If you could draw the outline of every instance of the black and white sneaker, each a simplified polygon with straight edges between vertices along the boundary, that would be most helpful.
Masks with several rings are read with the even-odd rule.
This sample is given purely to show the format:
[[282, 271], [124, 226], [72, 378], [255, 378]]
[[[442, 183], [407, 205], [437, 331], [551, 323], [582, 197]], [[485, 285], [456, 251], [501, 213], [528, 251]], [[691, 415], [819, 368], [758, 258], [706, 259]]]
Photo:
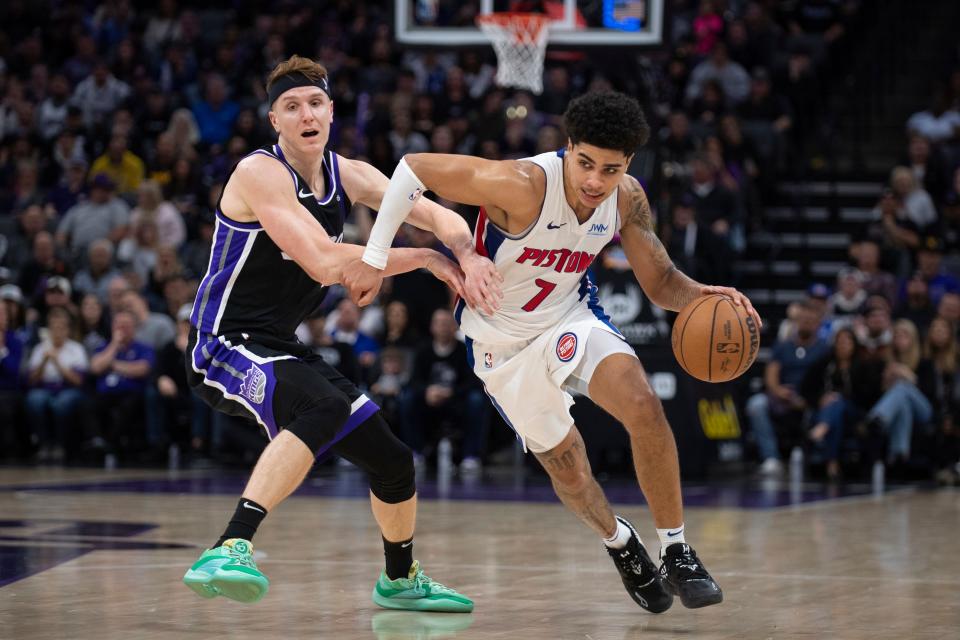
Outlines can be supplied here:
[[684, 543], [676, 543], [667, 547], [664, 551], [660, 573], [667, 588], [675, 595], [679, 596], [683, 605], [688, 608], [698, 608], [720, 603], [724, 598], [719, 586], [710, 575], [691, 547]]
[[660, 613], [669, 609], [673, 601], [673, 597], [666, 587], [655, 565], [648, 554], [631, 524], [623, 518], [617, 517], [618, 521], [624, 523], [633, 532], [624, 549], [615, 549], [607, 547], [607, 551], [613, 560], [628, 594], [644, 609], [653, 613]]

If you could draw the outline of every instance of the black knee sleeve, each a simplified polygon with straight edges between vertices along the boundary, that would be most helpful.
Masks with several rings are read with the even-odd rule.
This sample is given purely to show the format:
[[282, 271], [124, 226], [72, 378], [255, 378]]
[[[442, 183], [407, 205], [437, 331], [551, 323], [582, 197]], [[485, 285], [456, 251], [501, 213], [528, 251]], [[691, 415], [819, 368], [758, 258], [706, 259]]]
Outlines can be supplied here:
[[388, 462], [375, 472], [369, 474], [371, 492], [381, 501], [390, 504], [395, 504], [403, 502], [413, 497], [416, 491], [415, 482], [415, 471], [412, 452], [405, 446], [388, 456]]
[[326, 396], [315, 398], [304, 399], [297, 408], [294, 420], [284, 428], [303, 441], [311, 451], [315, 453], [324, 445], [330, 442], [335, 436], [340, 427], [345, 424], [351, 414], [351, 405], [346, 396], [342, 394], [338, 396]]
[[367, 472], [371, 491], [375, 497], [386, 503], [395, 504], [408, 500], [415, 495], [415, 474], [412, 451], [394, 435], [386, 421], [379, 412], [373, 415], [349, 435], [334, 446], [334, 452], [343, 456]]

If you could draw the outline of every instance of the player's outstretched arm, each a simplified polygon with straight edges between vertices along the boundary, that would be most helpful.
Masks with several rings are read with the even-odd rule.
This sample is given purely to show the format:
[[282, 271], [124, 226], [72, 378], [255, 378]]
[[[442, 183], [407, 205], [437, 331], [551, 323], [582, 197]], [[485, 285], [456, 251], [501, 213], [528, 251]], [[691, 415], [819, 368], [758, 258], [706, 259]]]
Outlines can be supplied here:
[[624, 251], [637, 279], [647, 296], [660, 307], [673, 311], [680, 311], [687, 303], [701, 296], [716, 293], [731, 297], [735, 304], [742, 305], [754, 319], [758, 327], [762, 326], [759, 316], [746, 296], [734, 288], [706, 285], [696, 282], [677, 269], [656, 233], [652, 214], [646, 194], [637, 180], [626, 174], [620, 184], [618, 207], [622, 218], [621, 240]]
[[[420, 228], [433, 232], [443, 244], [451, 250], [459, 263], [465, 278], [464, 297], [468, 305], [492, 315], [499, 306], [502, 295], [500, 288], [502, 278], [491, 260], [476, 253], [469, 227], [460, 215], [427, 199], [419, 199], [410, 212], [406, 221]], [[341, 182], [351, 200], [379, 210], [390, 181], [386, 176], [373, 166], [365, 162], [340, 158]], [[348, 280], [354, 274], [362, 273], [367, 265], [361, 262], [348, 269]]]
[[468, 156], [443, 154], [415, 154], [403, 158], [398, 165], [384, 194], [377, 219], [371, 232], [363, 258], [367, 266], [351, 271], [348, 286], [351, 296], [361, 304], [367, 303], [373, 299], [380, 283], [375, 270], [383, 269], [386, 249], [390, 246], [399, 227], [405, 220], [424, 191], [430, 190], [447, 199], [472, 205], [492, 205], [505, 210], [526, 210], [532, 203], [539, 208], [539, 194], [531, 177], [533, 169], [515, 161], [491, 161]]
[[[279, 248], [305, 270], [310, 277], [326, 286], [343, 282], [345, 269], [360, 258], [363, 252], [362, 246], [333, 242], [323, 228], [296, 199], [294, 189], [277, 189], [277, 185], [291, 181], [290, 175], [280, 163], [262, 156], [250, 156], [238, 165], [231, 188], [244, 207], [253, 214]], [[387, 276], [423, 268], [429, 269], [440, 279], [448, 283], [461, 295], [463, 278], [459, 268], [436, 251], [425, 249], [390, 249], [384, 272]]]

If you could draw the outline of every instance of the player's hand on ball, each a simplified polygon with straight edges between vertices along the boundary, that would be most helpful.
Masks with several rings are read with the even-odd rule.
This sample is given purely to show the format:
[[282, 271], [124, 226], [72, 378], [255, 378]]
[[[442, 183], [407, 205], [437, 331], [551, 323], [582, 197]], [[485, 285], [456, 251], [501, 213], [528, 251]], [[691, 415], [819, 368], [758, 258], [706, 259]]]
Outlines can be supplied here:
[[751, 304], [749, 298], [735, 288], [722, 286], [708, 286], [701, 287], [700, 292], [701, 296], [713, 294], [718, 294], [727, 296], [731, 298], [735, 305], [744, 307], [749, 315], [754, 319], [758, 330], [762, 328], [762, 322], [759, 315]]
[[382, 271], [365, 263], [361, 259], [357, 259], [344, 269], [341, 283], [347, 291], [350, 297], [357, 305], [364, 306], [370, 304], [375, 298], [378, 293], [382, 283], [383, 275]]
[[485, 257], [475, 254], [461, 261], [460, 266], [464, 274], [464, 298], [468, 306], [481, 311], [487, 315], [493, 315], [500, 306], [502, 295], [501, 285], [503, 278], [492, 261]]

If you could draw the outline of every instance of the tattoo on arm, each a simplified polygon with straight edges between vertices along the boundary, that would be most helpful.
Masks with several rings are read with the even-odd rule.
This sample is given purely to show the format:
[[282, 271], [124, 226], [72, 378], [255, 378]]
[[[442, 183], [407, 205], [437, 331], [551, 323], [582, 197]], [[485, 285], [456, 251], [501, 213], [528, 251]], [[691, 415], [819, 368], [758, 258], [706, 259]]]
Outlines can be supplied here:
[[660, 296], [656, 303], [672, 310], [679, 310], [689, 302], [698, 297], [700, 285], [677, 269], [657, 235], [649, 202], [643, 189], [637, 180], [630, 177], [624, 190], [628, 199], [624, 224], [633, 226], [640, 232], [648, 250], [648, 256], [658, 271], [662, 274], [658, 291]]

